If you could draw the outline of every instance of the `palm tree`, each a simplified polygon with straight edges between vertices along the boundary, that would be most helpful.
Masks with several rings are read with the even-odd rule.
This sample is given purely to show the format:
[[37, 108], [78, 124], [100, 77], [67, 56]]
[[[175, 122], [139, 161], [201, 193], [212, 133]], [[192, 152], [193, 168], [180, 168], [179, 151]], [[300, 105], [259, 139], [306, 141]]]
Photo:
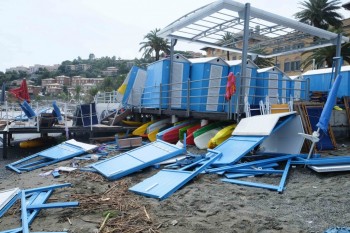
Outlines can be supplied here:
[[[329, 47], [325, 47], [314, 50], [312, 54], [310, 55], [301, 63], [302, 67], [306, 68], [313, 64], [314, 61], [316, 66], [317, 64], [317, 67], [322, 67], [325, 63], [328, 67], [332, 67], [333, 59], [336, 55], [336, 50], [335, 46], [327, 46]], [[341, 55], [344, 61], [345, 61], [350, 64], [350, 43], [347, 43], [342, 45], [341, 50]]]
[[302, 11], [298, 12], [294, 15], [299, 21], [314, 26], [318, 28], [327, 29], [329, 25], [333, 26], [336, 28], [340, 28], [342, 25], [342, 20], [341, 22], [342, 17], [339, 13], [335, 12], [341, 8], [341, 0], [306, 0], [298, 3], [303, 7], [301, 7]]
[[152, 56], [153, 52], [155, 52], [155, 61], [159, 60], [160, 56], [160, 51], [162, 51], [168, 54], [170, 50], [170, 46], [168, 40], [157, 36], [157, 33], [161, 30], [156, 28], [155, 30], [151, 30], [148, 34], [144, 36], [144, 40], [148, 40], [140, 43], [141, 47], [139, 51], [145, 50], [144, 51], [143, 55], [146, 59]]
[[[252, 60], [258, 67], [262, 68], [274, 66], [274, 59], [272, 58], [262, 58], [257, 55], [256, 57], [249, 55], [248, 58]], [[257, 49], [252, 51], [252, 52], [258, 54], [266, 55], [268, 53], [264, 50], [266, 49]]]
[[[234, 40], [235, 42], [235, 38], [233, 34], [234, 33], [226, 32], [225, 33], [219, 41], [220, 44], [224, 46], [230, 47], [234, 47], [233, 44]], [[230, 60], [230, 55], [228, 50], [227, 53], [227, 60]]]

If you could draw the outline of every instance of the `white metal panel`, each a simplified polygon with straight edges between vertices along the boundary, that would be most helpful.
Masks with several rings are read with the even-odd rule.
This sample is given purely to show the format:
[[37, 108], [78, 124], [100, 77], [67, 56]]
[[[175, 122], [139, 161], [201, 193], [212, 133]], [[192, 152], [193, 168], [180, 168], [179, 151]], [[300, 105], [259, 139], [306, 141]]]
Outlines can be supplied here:
[[11, 199], [17, 195], [20, 191], [20, 189], [18, 188], [15, 188], [11, 189], [0, 191], [0, 210], [4, 208], [7, 203], [11, 201]]
[[171, 107], [178, 108], [182, 107], [181, 106], [182, 92], [183, 72], [184, 68], [184, 64], [183, 63], [175, 62], [174, 61], [173, 66], [172, 84], [171, 87], [172, 87], [171, 94]]
[[252, 73], [252, 69], [250, 68], [246, 68], [246, 77], [242, 77], [243, 79], [243, 86], [244, 86], [242, 95], [245, 96], [245, 95], [249, 96], [249, 91], [251, 87], [250, 86]]
[[88, 144], [76, 141], [75, 139], [70, 139], [72, 140], [69, 140], [63, 143], [65, 143], [70, 144], [81, 148], [83, 150], [87, 151], [92, 150], [97, 148], [97, 146], [95, 145]]
[[278, 74], [273, 73], [269, 73], [268, 86], [268, 93], [270, 104], [277, 104], [278, 102]]
[[136, 76], [129, 99], [128, 100], [128, 104], [129, 104], [133, 106], [137, 106], [141, 105], [141, 98], [143, 90], [145, 86], [145, 84], [147, 77], [147, 73], [146, 71], [142, 69], [138, 69]]
[[210, 78], [208, 88], [208, 92], [206, 108], [207, 111], [216, 111], [218, 107], [219, 96], [221, 79], [223, 68], [222, 66], [212, 65], [211, 64], [210, 74]]
[[265, 152], [276, 153], [280, 153], [299, 154], [301, 150], [302, 146], [304, 142], [304, 137], [302, 137], [297, 133], [304, 133], [304, 131], [300, 116], [298, 114], [290, 121], [286, 123], [287, 124], [275, 132], [273, 132], [270, 136], [266, 138], [260, 146], [260, 151]]
[[298, 99], [300, 99], [301, 95], [301, 81], [294, 81], [294, 94], [293, 98]]
[[307, 166], [311, 169], [317, 172], [333, 172], [346, 171], [350, 171], [350, 165], [348, 164], [346, 165], [339, 165], [323, 166]]
[[287, 113], [282, 113], [263, 115], [259, 115], [247, 118], [242, 119], [237, 126], [231, 135], [252, 136], [265, 136], [270, 135], [272, 131], [276, 125], [279, 119], [282, 117], [292, 115], [297, 113], [295, 112], [285, 112]]

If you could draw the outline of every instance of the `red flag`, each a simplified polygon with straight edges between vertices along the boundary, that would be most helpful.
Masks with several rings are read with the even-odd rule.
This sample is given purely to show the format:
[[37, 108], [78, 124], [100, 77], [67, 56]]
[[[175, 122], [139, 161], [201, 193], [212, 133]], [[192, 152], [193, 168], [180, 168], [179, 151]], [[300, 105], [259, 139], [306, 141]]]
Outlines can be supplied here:
[[30, 100], [30, 97], [28, 91], [27, 82], [26, 84], [26, 79], [23, 79], [21, 84], [19, 88], [17, 88], [9, 90], [9, 92], [13, 94], [14, 96], [22, 101], [22, 100], [26, 100], [29, 104]]
[[230, 100], [232, 95], [236, 93], [236, 78], [232, 72], [230, 72], [228, 76], [227, 84], [226, 85], [226, 89], [225, 98], [227, 101]]

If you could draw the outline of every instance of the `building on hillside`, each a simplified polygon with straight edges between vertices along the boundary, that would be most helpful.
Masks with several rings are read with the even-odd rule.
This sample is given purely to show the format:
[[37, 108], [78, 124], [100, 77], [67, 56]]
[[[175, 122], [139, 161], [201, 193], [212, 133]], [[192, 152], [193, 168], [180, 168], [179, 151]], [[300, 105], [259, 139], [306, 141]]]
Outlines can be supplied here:
[[83, 85], [82, 86], [82, 91], [85, 92], [86, 92], [91, 89], [97, 86], [93, 83], [87, 83]]
[[102, 71], [102, 74], [105, 76], [114, 76], [118, 74], [118, 68], [114, 67], [107, 67], [106, 70]]
[[58, 69], [60, 65], [61, 64], [48, 65], [44, 65], [36, 64], [32, 66], [29, 66], [29, 72], [30, 74], [34, 74], [35, 72], [39, 71], [40, 67], [42, 69], [45, 69], [49, 71], [50, 72], [52, 72], [58, 70]]
[[28, 93], [32, 96], [36, 96], [40, 93], [42, 88], [41, 87], [41, 86], [28, 85]]
[[[299, 75], [304, 71], [313, 69], [322, 68], [323, 67], [314, 67], [310, 66], [303, 70], [301, 64], [311, 53], [311, 51], [303, 54], [301, 53], [296, 53], [285, 55], [278, 56], [274, 57], [274, 65], [279, 68], [289, 76], [295, 75]], [[288, 37], [284, 37], [276, 41], [274, 45], [269, 48], [267, 52], [271, 52], [275, 53], [287, 51], [291, 49], [301, 49], [308, 46], [314, 42], [312, 37], [308, 37], [303, 34], [297, 35], [293, 34], [293, 36], [299, 38], [297, 41], [293, 40], [294, 41], [288, 40]], [[207, 53], [207, 57], [220, 57], [226, 60], [227, 58], [227, 51], [208, 47], [201, 48]], [[251, 36], [249, 42], [247, 42], [251, 45], [255, 45], [257, 49], [264, 45], [260, 42], [259, 33], [259, 28], [256, 28], [255, 31], [251, 32]], [[343, 20], [343, 30], [345, 35], [350, 35], [350, 18]], [[241, 59], [241, 54], [232, 52], [229, 52], [230, 60]], [[236, 48], [241, 48], [241, 44], [236, 44]], [[346, 61], [343, 65], [347, 65]], [[234, 35], [238, 38], [240, 36]], [[292, 38], [292, 36], [289, 37]]]
[[57, 83], [56, 82], [56, 80], [52, 78], [48, 78], [46, 79], [42, 79], [42, 83], [41, 87], [44, 88], [48, 86], [49, 85]]
[[66, 73], [68, 71], [75, 71], [76, 70], [76, 66], [74, 65], [66, 65], [65, 68]]
[[84, 64], [79, 64], [77, 65], [66, 65], [65, 68], [66, 71], [84, 71], [88, 70], [91, 66], [92, 65]]
[[90, 78], [89, 80], [91, 81], [88, 83], [91, 83], [95, 85], [99, 85], [99, 84], [103, 83], [104, 79], [105, 78]]
[[46, 87], [46, 94], [55, 95], [59, 94], [63, 92], [63, 85], [56, 83], [51, 83], [53, 84], [48, 84]]
[[81, 76], [73, 76], [71, 79], [71, 85], [72, 87], [81, 86], [87, 83], [89, 83], [89, 79]]
[[98, 85], [98, 84], [103, 82], [104, 78], [87, 78], [80, 76], [73, 76], [71, 80], [71, 86], [74, 87], [78, 86], [82, 86], [86, 84], [91, 84]]
[[60, 66], [60, 64], [56, 64], [52, 65], [48, 65], [43, 67], [45, 68], [50, 72], [57, 71]]
[[33, 66], [29, 66], [29, 72], [30, 74], [34, 74], [36, 72], [41, 68], [45, 68], [45, 66], [44, 65], [36, 64]]
[[75, 70], [80, 71], [85, 71], [91, 68], [91, 65], [85, 64], [78, 64], [77, 66], [76, 64]]
[[58, 76], [55, 78], [57, 83], [65, 86], [70, 86], [71, 84], [71, 78], [67, 76], [61, 75], [62, 76]]
[[5, 73], [6, 72], [10, 72], [15, 71], [20, 72], [20, 71], [28, 73], [30, 72], [29, 68], [22, 66], [16, 66], [18, 67], [14, 67], [6, 69]]

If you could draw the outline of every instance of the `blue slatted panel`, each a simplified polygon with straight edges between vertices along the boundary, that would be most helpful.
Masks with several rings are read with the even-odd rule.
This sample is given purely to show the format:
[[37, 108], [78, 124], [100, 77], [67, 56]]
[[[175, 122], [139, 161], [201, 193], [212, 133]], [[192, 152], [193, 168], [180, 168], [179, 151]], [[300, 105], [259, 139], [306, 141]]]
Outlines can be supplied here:
[[118, 179], [122, 177], [152, 165], [184, 153], [185, 149], [176, 146], [162, 141], [155, 141], [157, 142], [150, 143], [146, 145], [118, 155], [111, 158], [91, 165], [95, 169], [104, 176], [111, 180]]
[[130, 190], [136, 193], [146, 196], [161, 199], [163, 199], [167, 197], [171, 194], [173, 190], [177, 190], [180, 185], [180, 188], [185, 181], [191, 177], [192, 173], [188, 171], [165, 170], [165, 169], [159, 172], [153, 176], [130, 188]]
[[85, 153], [86, 152], [82, 149], [78, 147], [71, 145], [62, 143], [58, 145], [43, 151], [39, 152], [38, 155], [47, 158], [54, 159], [58, 159], [63, 160], [71, 157], [74, 156]]
[[212, 164], [215, 166], [216, 165], [221, 165], [230, 164], [236, 162], [241, 158], [247, 154], [265, 139], [265, 136], [232, 136], [215, 148], [215, 150], [221, 152], [222, 156]]

